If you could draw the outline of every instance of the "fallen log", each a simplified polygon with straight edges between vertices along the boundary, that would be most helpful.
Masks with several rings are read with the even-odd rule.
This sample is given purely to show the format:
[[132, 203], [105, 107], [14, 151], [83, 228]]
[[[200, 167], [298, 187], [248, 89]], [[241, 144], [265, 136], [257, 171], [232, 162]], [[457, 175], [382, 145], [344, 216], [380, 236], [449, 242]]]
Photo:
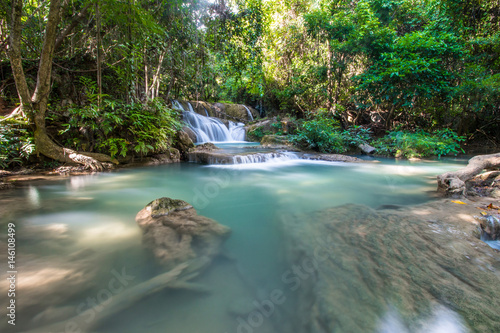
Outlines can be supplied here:
[[464, 196], [466, 193], [466, 182], [485, 170], [489, 170], [500, 169], [500, 153], [495, 153], [497, 154], [481, 155], [475, 156], [469, 160], [467, 166], [454, 172], [448, 172], [437, 176], [438, 187], [438, 191], [445, 195], [452, 196]]

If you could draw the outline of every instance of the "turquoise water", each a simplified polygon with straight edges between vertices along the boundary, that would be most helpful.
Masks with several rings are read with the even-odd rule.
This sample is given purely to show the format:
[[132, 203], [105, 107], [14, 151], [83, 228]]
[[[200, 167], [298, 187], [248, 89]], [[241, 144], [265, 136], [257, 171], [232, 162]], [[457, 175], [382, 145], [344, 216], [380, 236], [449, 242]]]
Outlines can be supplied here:
[[[372, 206], [418, 204], [432, 199], [436, 185], [435, 176], [446, 171], [455, 170], [463, 166], [464, 161], [458, 160], [416, 162], [381, 160], [377, 163], [334, 163], [294, 160], [278, 163], [263, 163], [227, 166], [204, 166], [186, 163], [135, 169], [125, 169], [114, 172], [72, 177], [64, 180], [40, 183], [1, 193], [1, 205], [12, 205], [13, 214], [2, 216], [2, 225], [10, 221], [16, 223], [19, 270], [18, 284], [21, 319], [13, 333], [43, 327], [51, 322], [66, 320], [91, 307], [88, 299], [105, 295], [111, 279], [124, 270], [131, 278], [121, 290], [149, 279], [161, 272], [141, 245], [141, 233], [135, 221], [135, 215], [152, 200], [164, 196], [184, 200], [192, 204], [199, 213], [230, 227], [233, 233], [225, 245], [228, 258], [220, 258], [195, 281], [210, 289], [209, 294], [183, 290], [165, 290], [134, 304], [100, 324], [96, 332], [178, 332], [195, 333], [243, 332], [236, 310], [240, 304], [261, 300], [281, 285], [280, 277], [286, 268], [280, 219], [291, 214], [308, 212], [348, 203], [358, 203]], [[261, 324], [256, 332], [283, 332], [272, 317]], [[8, 286], [4, 282], [0, 286], [2, 305]], [[1, 322], [2, 331], [12, 329]]]

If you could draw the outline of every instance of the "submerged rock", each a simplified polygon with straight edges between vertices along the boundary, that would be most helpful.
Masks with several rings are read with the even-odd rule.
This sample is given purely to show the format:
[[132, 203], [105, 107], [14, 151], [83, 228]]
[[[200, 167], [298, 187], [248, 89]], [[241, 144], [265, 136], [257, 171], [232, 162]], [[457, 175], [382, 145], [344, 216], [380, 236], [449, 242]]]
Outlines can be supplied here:
[[143, 242], [146, 248], [150, 249], [158, 261], [164, 266], [171, 267], [181, 263], [197, 259], [203, 259], [204, 265], [220, 253], [222, 245], [230, 233], [230, 229], [209, 218], [197, 214], [195, 209], [188, 203], [184, 201], [164, 197], [155, 200], [150, 203], [136, 215], [136, 220], [143, 233]]
[[[470, 205], [458, 205], [446, 200], [396, 211], [390, 210], [377, 211], [364, 206], [352, 204], [307, 214], [283, 218], [282, 223], [288, 237], [288, 250], [291, 269], [282, 275], [288, 291], [287, 297], [294, 300], [296, 317], [294, 322], [295, 332], [376, 332], [392, 309], [396, 309], [405, 331], [416, 332], [422, 318], [428, 318], [436, 307], [446, 307], [461, 316], [471, 332], [500, 332], [500, 287], [500, 258], [497, 252], [479, 240], [475, 235], [478, 225], [470, 213], [478, 210]], [[455, 322], [459, 332], [467, 332], [460, 322]]]

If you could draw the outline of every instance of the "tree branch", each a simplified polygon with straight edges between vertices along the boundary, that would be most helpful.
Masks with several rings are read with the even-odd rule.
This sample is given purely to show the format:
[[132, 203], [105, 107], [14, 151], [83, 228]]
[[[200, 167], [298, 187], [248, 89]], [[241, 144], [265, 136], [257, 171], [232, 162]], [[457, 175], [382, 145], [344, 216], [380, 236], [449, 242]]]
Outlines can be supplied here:
[[56, 49], [61, 45], [63, 41], [71, 32], [77, 25], [87, 14], [90, 4], [87, 4], [81, 11], [81, 12], [76, 15], [73, 16], [72, 20], [69, 25], [64, 28], [60, 33], [56, 39], [54, 48]]

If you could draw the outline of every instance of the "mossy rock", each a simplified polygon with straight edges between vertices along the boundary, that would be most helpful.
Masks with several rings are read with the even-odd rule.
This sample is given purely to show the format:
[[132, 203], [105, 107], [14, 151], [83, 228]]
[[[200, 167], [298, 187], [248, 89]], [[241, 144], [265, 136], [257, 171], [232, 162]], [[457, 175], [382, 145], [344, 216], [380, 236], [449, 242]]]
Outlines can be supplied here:
[[194, 208], [190, 204], [182, 200], [167, 198], [169, 197], [161, 197], [163, 198], [156, 199], [149, 203], [146, 207], [149, 207], [151, 210], [151, 216], [154, 217], [165, 216], [174, 211], [180, 211], [189, 209]]
[[261, 143], [261, 145], [266, 146], [272, 146], [270, 147], [277, 146], [292, 146], [292, 145], [289, 141], [287, 136], [277, 135], [266, 135], [262, 138]]

